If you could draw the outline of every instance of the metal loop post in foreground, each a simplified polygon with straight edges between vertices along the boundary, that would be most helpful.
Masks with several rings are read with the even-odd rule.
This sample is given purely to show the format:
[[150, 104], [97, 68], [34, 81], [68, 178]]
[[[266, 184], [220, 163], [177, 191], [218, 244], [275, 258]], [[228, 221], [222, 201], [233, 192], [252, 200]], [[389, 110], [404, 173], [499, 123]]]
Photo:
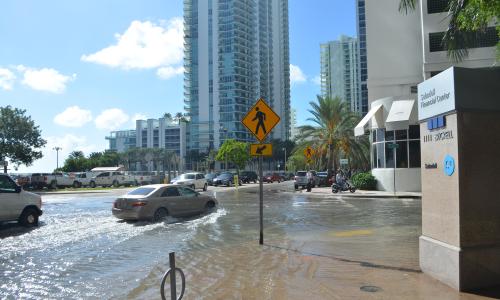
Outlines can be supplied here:
[[[171, 297], [170, 295], [171, 300], [182, 300], [185, 290], [185, 276], [183, 272], [180, 268], [176, 268], [175, 263], [175, 252], [171, 252], [169, 255], [169, 260], [170, 268], [164, 275], [161, 282], [161, 287], [160, 292], [162, 300], [166, 300], [165, 293], [165, 284], [168, 276], [170, 275], [170, 291]], [[182, 282], [181, 292], [179, 298], [177, 298], [176, 283], [176, 273], [179, 272], [181, 277], [181, 284]]]

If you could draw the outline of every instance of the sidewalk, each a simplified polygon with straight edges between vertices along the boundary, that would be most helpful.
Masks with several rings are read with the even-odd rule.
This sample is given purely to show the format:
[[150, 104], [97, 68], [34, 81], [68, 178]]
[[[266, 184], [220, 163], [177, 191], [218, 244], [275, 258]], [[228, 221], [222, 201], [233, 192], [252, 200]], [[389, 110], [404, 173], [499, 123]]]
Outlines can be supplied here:
[[[347, 197], [356, 198], [421, 198], [422, 195], [421, 192], [396, 192], [396, 193], [385, 191], [376, 191], [358, 190], [354, 193], [346, 192], [340, 192], [336, 194], [332, 193], [331, 187], [317, 187], [312, 189], [311, 194], [327, 194], [335, 196]], [[304, 189], [303, 192], [307, 192]]]

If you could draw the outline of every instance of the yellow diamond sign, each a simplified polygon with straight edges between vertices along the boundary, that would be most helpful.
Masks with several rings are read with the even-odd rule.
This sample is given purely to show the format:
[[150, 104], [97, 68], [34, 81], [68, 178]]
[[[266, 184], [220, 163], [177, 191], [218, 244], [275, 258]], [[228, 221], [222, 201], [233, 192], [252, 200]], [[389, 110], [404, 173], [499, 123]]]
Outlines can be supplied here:
[[304, 150], [304, 154], [307, 159], [310, 160], [313, 155], [314, 155], [315, 151], [311, 146], [309, 146]]
[[245, 126], [258, 140], [262, 142], [272, 130], [280, 121], [280, 118], [262, 98], [257, 101], [257, 102], [246, 115], [241, 121]]

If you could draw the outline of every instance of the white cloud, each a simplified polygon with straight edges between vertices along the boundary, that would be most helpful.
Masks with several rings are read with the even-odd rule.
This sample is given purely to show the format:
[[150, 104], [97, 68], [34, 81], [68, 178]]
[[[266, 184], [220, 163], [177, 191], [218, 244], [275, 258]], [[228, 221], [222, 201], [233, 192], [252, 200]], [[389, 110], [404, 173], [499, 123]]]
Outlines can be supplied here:
[[125, 124], [130, 119], [128, 115], [122, 110], [117, 108], [113, 108], [102, 111], [100, 115], [95, 118], [95, 124], [98, 129], [109, 130], [114, 130], [118, 129], [121, 125]]
[[164, 79], [169, 79], [177, 75], [183, 74], [184, 72], [184, 68], [182, 67], [174, 67], [168, 66], [166, 67], [162, 67], [157, 70], [157, 74], [159, 78]]
[[81, 109], [80, 107], [76, 106], [72, 106], [67, 108], [62, 112], [58, 114], [54, 117], [54, 122], [59, 125], [66, 127], [81, 127], [92, 120], [92, 114], [90, 110]]
[[66, 88], [66, 84], [76, 79], [76, 73], [70, 76], [64, 75], [60, 73], [56, 70], [51, 68], [44, 68], [40, 69], [30, 68], [21, 65], [16, 67], [19, 72], [23, 73], [23, 79], [22, 83], [27, 86], [35, 90], [45, 91], [55, 93], [63, 93]]
[[318, 75], [311, 79], [312, 82], [317, 85], [321, 85], [321, 79], [320, 75]]
[[13, 72], [8, 69], [4, 68], [0, 68], [0, 88], [4, 89], [5, 90], [12, 90], [13, 84], [16, 77]]
[[302, 83], [306, 81], [307, 80], [306, 77], [300, 68], [297, 66], [290, 64], [290, 80], [292, 84], [295, 83]]
[[104, 138], [101, 145], [89, 143], [88, 139], [84, 136], [78, 136], [71, 134], [66, 134], [63, 136], [54, 136], [44, 137], [47, 141], [46, 145], [42, 150], [43, 158], [36, 160], [32, 166], [28, 167], [21, 165], [19, 168], [18, 172], [52, 172], [56, 167], [57, 163], [56, 156], [56, 151], [52, 148], [57, 147], [63, 148], [59, 152], [59, 166], [63, 166], [66, 158], [73, 151], [83, 151], [85, 155], [98, 151], [102, 151], [106, 148]]
[[107, 47], [92, 54], [82, 55], [81, 60], [127, 70], [130, 69], [144, 69], [161, 68], [158, 72], [159, 76], [171, 77], [172, 75], [179, 74], [179, 69], [183, 59], [184, 42], [183, 31], [183, 19], [177, 17], [157, 24], [147, 21], [143, 22], [135, 20], [123, 34], [115, 34], [116, 44]]

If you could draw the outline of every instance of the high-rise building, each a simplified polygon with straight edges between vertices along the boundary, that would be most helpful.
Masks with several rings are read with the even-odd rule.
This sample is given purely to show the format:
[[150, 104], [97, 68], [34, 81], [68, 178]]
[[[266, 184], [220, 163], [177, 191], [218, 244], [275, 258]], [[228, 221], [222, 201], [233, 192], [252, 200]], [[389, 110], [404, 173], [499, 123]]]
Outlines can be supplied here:
[[358, 43], [356, 38], [345, 36], [341, 36], [339, 40], [326, 43], [320, 45], [321, 69], [320, 77], [321, 79], [321, 92], [323, 97], [337, 97], [349, 103], [351, 111], [362, 113], [362, 106], [360, 94], [360, 81], [358, 51]]
[[188, 149], [204, 152], [217, 148], [228, 138], [244, 141], [255, 141], [240, 121], [258, 98], [264, 98], [282, 119], [269, 137], [285, 140], [290, 138], [290, 97], [288, 19], [288, 0], [184, 0], [185, 46], [185, 108], [190, 118]]
[[296, 109], [291, 109], [291, 134], [290, 139], [293, 140], [297, 137], [299, 133], [299, 129], [297, 125], [297, 114]]
[[359, 57], [358, 62], [359, 66], [360, 86], [361, 110], [363, 117], [368, 111], [368, 92], [367, 83], [368, 73], [367, 66], [368, 68], [367, 59], [366, 29], [365, 6], [365, 0], [356, 0], [356, 12], [358, 47], [358, 53]]
[[[366, 134], [366, 130], [370, 129], [371, 143], [372, 173], [377, 179], [378, 189], [391, 191], [395, 189], [399, 191], [421, 191], [420, 131], [418, 113], [417, 85], [427, 79], [452, 66], [472, 68], [492, 67], [495, 63], [495, 46], [499, 39], [494, 26], [471, 37], [474, 42], [467, 56], [462, 62], [455, 62], [449, 58], [441, 40], [447, 28], [448, 0], [420, 0], [415, 10], [407, 14], [398, 12], [399, 0], [379, 0], [377, 1], [366, 1], [366, 27], [368, 75], [367, 81], [370, 110], [354, 130], [356, 135]], [[394, 143], [400, 146], [395, 150], [391, 148]]]

